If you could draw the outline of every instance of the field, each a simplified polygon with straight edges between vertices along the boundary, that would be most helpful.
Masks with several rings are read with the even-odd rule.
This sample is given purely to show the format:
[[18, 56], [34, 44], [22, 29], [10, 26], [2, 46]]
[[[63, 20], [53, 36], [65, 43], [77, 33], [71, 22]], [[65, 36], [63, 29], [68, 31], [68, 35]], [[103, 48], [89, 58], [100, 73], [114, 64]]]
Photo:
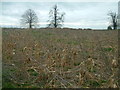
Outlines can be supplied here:
[[112, 88], [116, 88], [120, 87], [118, 83], [119, 82], [118, 71], [118, 31], [116, 30], [103, 30], [99, 31], [95, 30], [84, 30], [62, 29], [34, 29], [30, 30], [26, 29], [3, 29], [2, 32], [2, 54], [3, 76], [3, 88], [107, 88], [111, 87]]

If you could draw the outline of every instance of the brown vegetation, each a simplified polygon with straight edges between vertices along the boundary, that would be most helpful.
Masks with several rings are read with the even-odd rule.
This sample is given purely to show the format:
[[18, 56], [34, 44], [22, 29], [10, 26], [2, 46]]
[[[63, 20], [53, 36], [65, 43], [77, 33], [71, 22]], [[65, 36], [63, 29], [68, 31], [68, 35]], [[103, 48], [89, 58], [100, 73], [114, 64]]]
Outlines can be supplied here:
[[16, 88], [14, 87], [23, 88], [59, 88], [57, 87], [64, 88], [106, 88], [110, 87], [113, 88], [117, 88], [119, 87], [118, 82], [119, 78], [118, 77], [118, 58], [117, 60], [118, 54], [118, 40], [117, 31], [103, 31], [81, 30], [74, 30], [54, 29], [50, 29], [28, 30], [20, 29], [22, 30], [3, 29], [3, 42], [2, 46], [3, 54], [3, 87], [7, 87]]

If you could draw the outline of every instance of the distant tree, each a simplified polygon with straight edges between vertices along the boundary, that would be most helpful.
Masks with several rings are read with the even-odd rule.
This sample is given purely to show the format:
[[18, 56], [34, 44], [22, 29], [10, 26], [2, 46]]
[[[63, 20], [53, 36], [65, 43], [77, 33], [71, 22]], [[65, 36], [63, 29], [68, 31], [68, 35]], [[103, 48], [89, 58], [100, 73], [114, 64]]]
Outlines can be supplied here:
[[115, 31], [116, 28], [117, 30], [117, 14], [113, 12], [109, 12], [111, 13], [108, 13], [108, 17], [109, 15], [111, 19], [111, 25]]
[[112, 30], [112, 27], [110, 26], [107, 27], [108, 30]]
[[58, 5], [54, 5], [53, 9], [51, 10], [50, 10], [49, 14], [49, 18], [48, 23], [49, 21], [48, 27], [55, 28], [61, 27], [62, 26], [64, 21], [64, 17], [65, 13], [60, 14], [59, 11], [59, 10], [57, 6]]
[[35, 12], [33, 11], [35, 10], [29, 9], [28, 10], [27, 9], [23, 15], [22, 14], [21, 25], [26, 26], [29, 28], [31, 28], [36, 27], [38, 22], [38, 18]]

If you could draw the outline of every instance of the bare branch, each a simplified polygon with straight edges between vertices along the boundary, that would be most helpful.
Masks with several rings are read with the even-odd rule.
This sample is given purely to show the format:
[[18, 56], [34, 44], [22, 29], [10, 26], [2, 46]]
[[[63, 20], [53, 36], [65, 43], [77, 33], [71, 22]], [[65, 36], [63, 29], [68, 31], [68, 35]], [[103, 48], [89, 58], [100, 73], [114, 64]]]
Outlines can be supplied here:
[[27, 9], [23, 15], [22, 14], [21, 25], [26, 27], [26, 26], [30, 28], [32, 28], [36, 26], [37, 26], [38, 20], [38, 18], [35, 12], [33, 11], [35, 10], [29, 9], [28, 10]]
[[65, 13], [60, 14], [59, 11], [59, 10], [57, 6], [58, 5], [54, 5], [53, 9], [51, 10], [50, 10], [49, 14], [49, 18], [48, 23], [49, 21], [48, 27], [56, 28], [61, 27], [62, 27], [64, 21], [64, 17]]
[[112, 26], [114, 30], [117, 29], [117, 25], [118, 27], [117, 22], [117, 14], [115, 12], [111, 12], [107, 14], [109, 15], [107, 16], [110, 16], [111, 20], [111, 25], [109, 26]]

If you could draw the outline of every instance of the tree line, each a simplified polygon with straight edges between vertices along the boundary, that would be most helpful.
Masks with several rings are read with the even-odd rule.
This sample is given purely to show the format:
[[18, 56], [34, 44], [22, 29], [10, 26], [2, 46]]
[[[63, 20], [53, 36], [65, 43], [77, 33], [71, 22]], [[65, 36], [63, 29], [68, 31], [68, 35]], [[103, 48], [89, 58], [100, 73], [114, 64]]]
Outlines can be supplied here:
[[[60, 13], [58, 8], [57, 5], [53, 5], [55, 6], [50, 10], [49, 15], [49, 20], [46, 22], [50, 23], [46, 26], [48, 27], [53, 28], [58, 28], [62, 27], [64, 21], [64, 17], [65, 13]], [[38, 18], [35, 12], [33, 11], [35, 10], [29, 9], [27, 10], [26, 10], [24, 14], [22, 16], [21, 21], [21, 25], [25, 27], [32, 28], [36, 28], [37, 27], [38, 19]]]
[[[57, 5], [53, 5], [55, 6], [50, 10], [49, 15], [49, 20], [46, 22], [50, 23], [46, 26], [48, 27], [53, 28], [61, 28], [63, 26], [65, 13], [63, 12], [64, 13], [60, 13]], [[39, 25], [37, 24], [38, 22], [38, 18], [34, 10], [30, 9], [26, 10], [24, 14], [22, 16], [21, 21], [21, 25], [28, 28], [35, 28]], [[111, 13], [108, 13], [109, 18], [110, 16], [110, 26], [109, 24], [108, 29], [117, 29], [118, 25], [117, 22], [118, 24], [117, 20], [118, 22], [117, 17], [118, 17], [116, 13], [112, 12], [110, 12]]]

